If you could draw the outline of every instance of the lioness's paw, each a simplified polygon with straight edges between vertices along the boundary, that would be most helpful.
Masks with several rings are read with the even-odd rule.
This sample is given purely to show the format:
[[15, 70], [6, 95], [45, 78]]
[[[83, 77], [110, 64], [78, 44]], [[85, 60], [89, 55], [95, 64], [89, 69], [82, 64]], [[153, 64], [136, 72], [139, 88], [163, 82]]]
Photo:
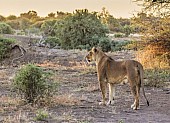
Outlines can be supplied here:
[[113, 99], [112, 102], [110, 99], [107, 103], [107, 105], [113, 105], [114, 103]]
[[133, 110], [135, 106], [135, 104], [132, 104], [131, 107]]
[[107, 105], [103, 102], [99, 102], [99, 105]]
[[140, 107], [136, 107], [134, 103], [133, 105], [132, 103], [131, 108], [134, 110], [140, 109]]

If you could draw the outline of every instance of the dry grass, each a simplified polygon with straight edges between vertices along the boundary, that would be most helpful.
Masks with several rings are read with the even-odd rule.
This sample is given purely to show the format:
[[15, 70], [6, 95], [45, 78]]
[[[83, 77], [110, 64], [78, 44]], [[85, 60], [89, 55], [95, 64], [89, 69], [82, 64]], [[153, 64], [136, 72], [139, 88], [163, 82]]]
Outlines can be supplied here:
[[80, 75], [91, 74], [97, 73], [96, 72], [96, 67], [94, 66], [90, 66], [92, 65], [88, 66], [84, 67], [85, 68], [81, 71]]
[[6, 78], [8, 78], [9, 75], [8, 74], [6, 71], [1, 71], [0, 73], [0, 77], [1, 79]]
[[3, 123], [24, 123], [22, 122], [26, 123], [29, 123], [28, 113], [27, 115], [26, 113], [21, 111], [20, 109], [19, 111], [15, 112], [15, 115], [10, 115], [6, 116], [3, 120]]
[[147, 50], [145, 51], [139, 51], [137, 54], [137, 60], [141, 63], [142, 63], [145, 69], [160, 68], [164, 68], [162, 69], [166, 68], [170, 68], [169, 63], [167, 58], [163, 56], [166, 56], [166, 54], [161, 56], [157, 56], [155, 55], [155, 51], [153, 50]]
[[20, 99], [16, 98], [14, 98], [7, 96], [1, 96], [0, 99], [0, 112], [10, 111], [15, 110], [17, 109], [17, 105], [20, 103]]
[[90, 92], [99, 91], [99, 85], [97, 84], [88, 84], [88, 86], [83, 88], [83, 90]]
[[70, 94], [65, 94], [61, 95], [55, 96], [53, 98], [54, 103], [58, 105], [70, 106], [77, 105], [81, 104], [81, 103], [80, 99], [77, 98]]

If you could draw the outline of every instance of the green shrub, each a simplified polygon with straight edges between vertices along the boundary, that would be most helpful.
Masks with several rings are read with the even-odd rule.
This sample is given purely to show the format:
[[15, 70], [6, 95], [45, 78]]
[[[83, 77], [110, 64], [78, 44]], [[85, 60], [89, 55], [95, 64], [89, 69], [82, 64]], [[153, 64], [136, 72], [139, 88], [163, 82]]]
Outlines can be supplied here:
[[123, 48], [129, 50], [137, 50], [137, 48], [140, 49], [142, 49], [140, 48], [142, 47], [138, 48], [137, 43], [139, 42], [135, 41], [127, 41], [127, 44], [124, 45]]
[[89, 51], [91, 48], [89, 44], [85, 44], [87, 45], [79, 45], [77, 48], [81, 50], [84, 50], [82, 49], [87, 50]]
[[115, 33], [114, 36], [116, 38], [121, 38], [125, 37], [125, 34], [121, 33]]
[[0, 34], [10, 34], [14, 33], [14, 31], [11, 27], [11, 26], [3, 22], [0, 22]]
[[13, 39], [9, 39], [0, 37], [0, 60], [1, 62], [4, 58], [8, 58], [10, 55], [10, 51], [12, 47], [12, 44], [16, 43], [15, 42], [15, 40]]
[[111, 51], [117, 51], [126, 50], [126, 45], [127, 45], [131, 42], [127, 41], [114, 41], [111, 43], [113, 43]]
[[61, 44], [61, 43], [60, 39], [56, 37], [50, 37], [52, 36], [48, 37], [45, 41], [45, 43], [46, 43], [50, 44], [50, 48], [52, 48], [56, 46], [56, 45], [60, 46]]
[[40, 110], [37, 111], [36, 115], [35, 120], [40, 121], [42, 121], [49, 117], [49, 113], [45, 110], [40, 109]]
[[57, 84], [53, 82], [51, 78], [52, 74], [53, 73], [49, 72], [43, 71], [43, 69], [32, 64], [27, 64], [26, 66], [22, 67], [16, 75], [14, 79], [14, 84], [13, 82], [14, 88], [21, 97], [21, 98], [25, 99], [28, 103], [36, 103], [40, 101], [38, 100], [45, 99], [46, 99], [50, 97], [54, 94], [56, 87]]
[[146, 86], [153, 87], [161, 87], [166, 86], [166, 82], [169, 82], [170, 72], [170, 70], [168, 69], [148, 69], [146, 70], [145, 71], [145, 77], [147, 80], [148, 81], [144, 81]]
[[100, 37], [98, 46], [101, 47], [104, 52], [112, 51], [111, 50], [111, 41], [107, 38], [103, 38], [105, 37], [101, 38]]

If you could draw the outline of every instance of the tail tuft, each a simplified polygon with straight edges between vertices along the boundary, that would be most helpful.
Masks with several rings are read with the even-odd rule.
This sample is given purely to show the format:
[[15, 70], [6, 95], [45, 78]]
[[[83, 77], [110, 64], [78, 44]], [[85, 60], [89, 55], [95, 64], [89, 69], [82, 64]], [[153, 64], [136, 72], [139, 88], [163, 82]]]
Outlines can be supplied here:
[[149, 101], [147, 99], [147, 104], [149, 107]]

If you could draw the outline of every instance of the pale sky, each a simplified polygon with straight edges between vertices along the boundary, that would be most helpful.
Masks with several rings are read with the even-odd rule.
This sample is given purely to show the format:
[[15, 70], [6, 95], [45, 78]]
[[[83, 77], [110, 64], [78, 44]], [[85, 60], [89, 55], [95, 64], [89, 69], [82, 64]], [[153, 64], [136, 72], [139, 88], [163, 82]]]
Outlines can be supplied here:
[[132, 2], [134, 0], [0, 0], [0, 15], [7, 16], [11, 15], [15, 15], [19, 16], [21, 12], [22, 13], [28, 12], [30, 10], [34, 10], [39, 14], [37, 15], [45, 17], [51, 12], [61, 11], [66, 12], [72, 12], [77, 9], [88, 9], [90, 12], [95, 11], [99, 12], [103, 9], [101, 8], [104, 7], [109, 11], [109, 13], [115, 17], [119, 18], [120, 17], [126, 18], [131, 17], [139, 11], [140, 11], [140, 7], [137, 6], [136, 3]]

